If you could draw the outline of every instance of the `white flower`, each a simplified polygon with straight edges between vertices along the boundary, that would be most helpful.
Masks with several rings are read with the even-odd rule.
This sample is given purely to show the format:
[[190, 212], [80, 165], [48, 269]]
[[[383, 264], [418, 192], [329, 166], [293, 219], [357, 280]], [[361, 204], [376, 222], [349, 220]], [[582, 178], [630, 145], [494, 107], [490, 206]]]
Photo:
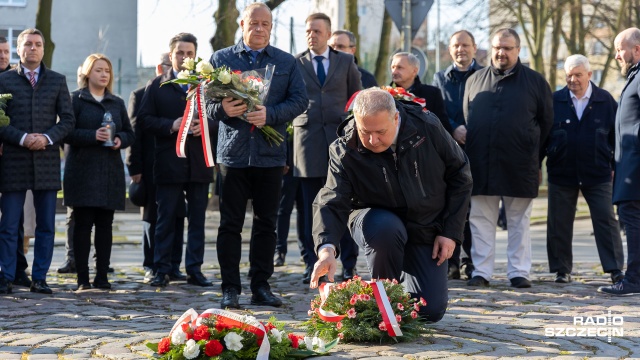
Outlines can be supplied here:
[[199, 355], [200, 351], [199, 345], [197, 344], [195, 340], [191, 339], [186, 342], [183, 352], [184, 357], [188, 359], [193, 359], [195, 358]]
[[195, 60], [191, 58], [186, 58], [183, 60], [183, 64], [182, 67], [187, 70], [193, 70], [195, 65]]
[[180, 79], [188, 79], [190, 75], [190, 72], [187, 70], [183, 70], [179, 72], [178, 71], [177, 78]]
[[186, 339], [186, 335], [182, 329], [183, 328], [179, 327], [175, 329], [175, 330], [171, 335], [171, 340], [172, 344], [176, 345], [180, 345], [184, 343]]
[[229, 332], [224, 338], [224, 341], [226, 346], [229, 350], [236, 351], [237, 351], [241, 350], [243, 346], [242, 342], [243, 338], [238, 334], [233, 332]]
[[207, 75], [213, 72], [213, 67], [209, 62], [205, 61], [200, 61], [196, 66], [196, 72], [201, 73], [205, 75]]
[[314, 343], [317, 347], [314, 351], [321, 353], [323, 353], [326, 351], [325, 348], [325, 342], [321, 339], [316, 337], [315, 336], [313, 341]]
[[218, 80], [223, 84], [227, 84], [231, 82], [231, 74], [227, 71], [221, 71], [218, 75]]
[[312, 351], [314, 343], [313, 340], [315, 338], [309, 337], [304, 337], [304, 339], [303, 339], [307, 349]]
[[279, 343], [282, 341], [282, 337], [283, 333], [278, 330], [279, 329], [274, 328], [270, 330], [271, 334], [278, 343]]

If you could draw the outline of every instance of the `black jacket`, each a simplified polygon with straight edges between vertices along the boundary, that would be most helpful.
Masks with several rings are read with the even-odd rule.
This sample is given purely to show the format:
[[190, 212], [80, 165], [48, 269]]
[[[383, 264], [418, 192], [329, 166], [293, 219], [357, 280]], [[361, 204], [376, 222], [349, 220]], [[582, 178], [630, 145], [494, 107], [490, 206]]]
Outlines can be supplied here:
[[467, 81], [463, 106], [467, 127], [467, 135], [465, 150], [469, 158], [474, 181], [473, 195], [503, 196], [527, 198], [535, 198], [538, 194], [539, 183], [538, 178], [545, 141], [553, 123], [552, 95], [548, 83], [539, 73], [522, 65], [519, 60], [510, 74], [505, 75], [492, 66], [477, 71]]
[[452, 65], [442, 71], [435, 73], [432, 85], [440, 89], [443, 97], [450, 124], [453, 130], [462, 125], [465, 125], [463, 110], [463, 102], [465, 85], [468, 78], [477, 71], [484, 68], [475, 61], [466, 72], [460, 72], [454, 69]]
[[96, 130], [102, 126], [103, 116], [106, 111], [110, 111], [115, 127], [115, 136], [121, 139], [121, 149], [127, 148], [134, 142], [135, 136], [129, 120], [124, 102], [121, 98], [106, 92], [102, 101], [98, 102], [91, 94], [86, 87], [72, 92], [72, 102], [76, 123], [75, 129], [65, 138], [65, 142], [71, 145], [66, 158], [64, 176], [64, 202], [66, 206], [74, 207], [96, 207], [113, 210], [124, 210], [125, 206], [126, 191], [124, 167], [120, 151], [103, 146], [103, 143], [96, 140]]
[[452, 129], [451, 125], [449, 122], [449, 118], [447, 113], [442, 95], [439, 89], [433, 86], [425, 84], [422, 84], [418, 76], [416, 76], [413, 85], [408, 89], [404, 89], [418, 97], [425, 99], [426, 104], [425, 108], [436, 115], [447, 132], [451, 135]]
[[554, 123], [546, 147], [548, 178], [550, 183], [563, 186], [591, 186], [611, 182], [611, 173], [613, 169], [613, 157], [615, 145], [615, 136], [614, 127], [617, 104], [611, 95], [606, 91], [592, 84], [592, 94], [580, 120], [578, 120], [569, 89], [566, 87], [553, 94]]
[[313, 232], [316, 248], [327, 243], [333, 244], [339, 251], [339, 244], [350, 214], [355, 209], [372, 208], [383, 208], [394, 212], [406, 222], [409, 241], [432, 244], [438, 234], [459, 242], [463, 239], [464, 224], [469, 202], [472, 183], [468, 162], [464, 153], [431, 113], [423, 113], [419, 106], [397, 103], [401, 122], [395, 155], [390, 149], [381, 153], [373, 153], [362, 146], [356, 131], [352, 115], [343, 124], [344, 134], [331, 144], [329, 170], [326, 184], [320, 191], [313, 204], [314, 217]]
[[[155, 135], [154, 177], [155, 184], [171, 184], [192, 182], [205, 183], [213, 182], [213, 168], [208, 168], [205, 163], [201, 137], [188, 136], [185, 148], [186, 158], [179, 158], [176, 153], [176, 143], [178, 132], [170, 133], [174, 121], [182, 117], [187, 104], [185, 92], [180, 86], [174, 83], [164, 85], [160, 84], [174, 78], [173, 71], [170, 70], [164, 74], [155, 78], [148, 86], [144, 94], [137, 120], [141, 122], [142, 131]], [[212, 118], [208, 118], [209, 131], [213, 152], [216, 146], [217, 132], [217, 126]]]

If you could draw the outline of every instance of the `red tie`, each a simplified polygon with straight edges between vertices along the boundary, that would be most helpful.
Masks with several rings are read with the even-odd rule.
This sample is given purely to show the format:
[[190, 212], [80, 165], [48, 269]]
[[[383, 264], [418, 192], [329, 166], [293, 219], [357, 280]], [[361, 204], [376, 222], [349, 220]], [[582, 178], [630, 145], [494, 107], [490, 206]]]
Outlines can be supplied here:
[[36, 85], [35, 72], [29, 72], [29, 79], [32, 87], [35, 88]]

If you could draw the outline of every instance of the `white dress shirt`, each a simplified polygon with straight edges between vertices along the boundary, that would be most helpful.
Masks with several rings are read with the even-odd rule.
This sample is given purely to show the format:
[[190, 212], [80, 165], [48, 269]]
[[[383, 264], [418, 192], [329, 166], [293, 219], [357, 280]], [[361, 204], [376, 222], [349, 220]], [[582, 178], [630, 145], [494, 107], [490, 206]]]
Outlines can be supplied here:
[[330, 48], [327, 46], [326, 50], [321, 54], [317, 54], [312, 50], [310, 48], [310, 52], [315, 71], [317, 76], [317, 65], [318, 63], [314, 58], [319, 55], [324, 57], [322, 63], [324, 67], [325, 73], [325, 75], [328, 75], [329, 63], [329, 56]]
[[574, 93], [570, 91], [571, 97], [578, 119], [580, 120], [592, 94], [592, 86], [590, 80], [588, 87], [585, 93], [582, 97], [578, 99]]

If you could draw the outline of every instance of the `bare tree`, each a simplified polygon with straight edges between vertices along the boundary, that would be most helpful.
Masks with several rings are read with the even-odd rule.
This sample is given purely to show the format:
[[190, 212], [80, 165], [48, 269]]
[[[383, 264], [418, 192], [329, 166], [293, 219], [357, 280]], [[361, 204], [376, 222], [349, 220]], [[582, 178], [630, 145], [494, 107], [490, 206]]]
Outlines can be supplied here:
[[383, 84], [387, 81], [388, 67], [388, 60], [390, 52], [389, 46], [390, 46], [391, 31], [393, 25], [391, 17], [385, 8], [384, 14], [382, 30], [381, 31], [378, 54], [375, 65], [375, 76], [378, 84]]
[[52, 0], [38, 0], [38, 6], [36, 16], [36, 21], [35, 25], [43, 34], [45, 43], [43, 61], [48, 67], [52, 68], [52, 63], [53, 53], [55, 48], [55, 44], [51, 38], [51, 22], [52, 4]]
[[[360, 44], [359, 26], [358, 5], [358, 0], [346, 0], [346, 4], [347, 12], [346, 20], [344, 25], [345, 29], [351, 31], [355, 35], [357, 44]], [[359, 60], [359, 47], [356, 47], [356, 53], [353, 55]]]

